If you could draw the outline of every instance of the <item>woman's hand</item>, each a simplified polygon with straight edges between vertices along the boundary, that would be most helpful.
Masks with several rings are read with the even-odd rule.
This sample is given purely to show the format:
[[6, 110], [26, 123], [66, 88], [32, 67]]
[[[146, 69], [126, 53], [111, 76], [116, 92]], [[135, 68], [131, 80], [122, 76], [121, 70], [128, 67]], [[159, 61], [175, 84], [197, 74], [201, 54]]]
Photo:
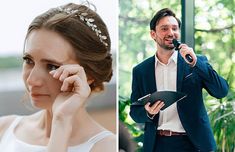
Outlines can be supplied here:
[[61, 88], [61, 92], [57, 96], [53, 104], [52, 109], [53, 118], [52, 121], [51, 134], [49, 142], [47, 148], [47, 152], [64, 152], [68, 150], [68, 142], [71, 136], [72, 130], [73, 130], [72, 125], [74, 117], [84, 104], [91, 92], [91, 89], [88, 83], [84, 68], [77, 64], [71, 64], [69, 65], [65, 65], [61, 66], [57, 69], [50, 72], [52, 76], [62, 82]]
[[50, 72], [51, 75], [56, 79], [57, 79], [62, 82], [61, 91], [58, 95], [54, 102], [52, 109], [53, 115], [53, 117], [59, 117], [57, 118], [66, 117], [70, 117], [75, 115], [78, 109], [82, 107], [87, 99], [91, 92], [91, 90], [89, 84], [88, 84], [86, 75], [84, 69], [80, 65], [76, 64], [71, 64], [69, 65], [65, 65], [61, 66], [57, 69]]

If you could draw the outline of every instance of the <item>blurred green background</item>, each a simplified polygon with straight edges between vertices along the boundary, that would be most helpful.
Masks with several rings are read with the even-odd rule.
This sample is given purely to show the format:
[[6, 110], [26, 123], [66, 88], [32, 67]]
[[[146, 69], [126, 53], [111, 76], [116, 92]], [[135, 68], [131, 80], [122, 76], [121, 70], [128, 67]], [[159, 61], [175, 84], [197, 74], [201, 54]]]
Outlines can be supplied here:
[[[218, 151], [225, 152], [235, 152], [235, 81], [235, 4], [235, 0], [215, 0], [211, 1], [207, 0], [197, 0], [194, 2], [195, 8], [195, 18], [194, 32], [195, 44], [194, 48], [196, 53], [206, 55], [214, 69], [223, 77], [228, 81], [230, 88], [228, 95], [222, 99], [216, 99], [208, 95], [208, 93], [204, 91], [204, 99], [210, 119], [215, 138], [217, 143]], [[149, 0], [119, 0], [119, 80], [119, 120], [125, 124], [128, 130], [137, 146], [137, 151], [141, 151], [143, 136], [143, 124], [137, 124], [128, 116], [130, 104], [129, 98], [131, 91], [131, 72], [133, 67], [148, 57], [154, 55], [156, 49], [149, 33], [149, 22], [153, 15], [159, 10], [166, 7], [171, 8], [180, 19], [181, 17], [181, 2], [178, 0], [161, 0], [157, 1]]]

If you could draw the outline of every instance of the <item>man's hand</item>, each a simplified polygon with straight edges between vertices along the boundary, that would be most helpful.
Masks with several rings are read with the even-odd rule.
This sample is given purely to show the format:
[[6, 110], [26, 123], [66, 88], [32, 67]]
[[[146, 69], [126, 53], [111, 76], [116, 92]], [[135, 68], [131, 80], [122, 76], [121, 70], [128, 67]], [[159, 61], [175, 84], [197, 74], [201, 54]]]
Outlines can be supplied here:
[[[187, 64], [188, 64], [192, 67], [194, 67], [197, 61], [197, 59], [196, 55], [193, 50], [193, 49], [189, 47], [185, 44], [181, 44], [179, 47], [181, 56], [183, 57]], [[194, 62], [189, 62], [186, 58], [186, 54], [188, 54], [192, 57], [193, 61]]]
[[149, 102], [144, 106], [146, 111], [148, 112], [148, 114], [152, 115], [156, 115], [165, 104], [163, 104], [165, 103], [159, 100], [156, 102], [151, 106], [150, 107], [150, 102]]

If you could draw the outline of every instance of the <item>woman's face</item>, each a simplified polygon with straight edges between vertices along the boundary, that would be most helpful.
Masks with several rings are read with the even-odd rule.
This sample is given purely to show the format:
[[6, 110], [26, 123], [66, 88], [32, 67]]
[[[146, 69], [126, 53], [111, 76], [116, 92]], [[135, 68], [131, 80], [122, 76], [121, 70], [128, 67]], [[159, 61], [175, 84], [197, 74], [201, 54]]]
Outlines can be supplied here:
[[72, 46], [61, 36], [55, 32], [44, 29], [40, 29], [38, 30], [33, 30], [29, 35], [26, 41], [25, 49], [23, 57], [24, 61], [23, 66], [23, 79], [30, 96], [32, 104], [36, 107], [50, 110], [54, 101], [56, 97], [60, 92], [60, 90], [62, 83], [58, 80], [53, 78], [49, 73], [51, 70], [55, 70], [60, 66], [66, 64], [79, 64], [75, 59], [75, 54]]

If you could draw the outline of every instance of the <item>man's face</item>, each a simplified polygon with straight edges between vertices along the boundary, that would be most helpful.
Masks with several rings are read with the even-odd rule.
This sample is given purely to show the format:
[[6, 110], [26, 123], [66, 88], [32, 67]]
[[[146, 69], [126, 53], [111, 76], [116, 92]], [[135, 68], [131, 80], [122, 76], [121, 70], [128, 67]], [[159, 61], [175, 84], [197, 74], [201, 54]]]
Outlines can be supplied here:
[[178, 23], [176, 19], [172, 16], [165, 16], [167, 17], [163, 17], [156, 26], [155, 28], [155, 32], [154, 30], [151, 30], [151, 37], [157, 42], [158, 46], [159, 47], [165, 50], [170, 50], [174, 49], [174, 46], [172, 42], [173, 39], [179, 39], [180, 37], [180, 31]]

